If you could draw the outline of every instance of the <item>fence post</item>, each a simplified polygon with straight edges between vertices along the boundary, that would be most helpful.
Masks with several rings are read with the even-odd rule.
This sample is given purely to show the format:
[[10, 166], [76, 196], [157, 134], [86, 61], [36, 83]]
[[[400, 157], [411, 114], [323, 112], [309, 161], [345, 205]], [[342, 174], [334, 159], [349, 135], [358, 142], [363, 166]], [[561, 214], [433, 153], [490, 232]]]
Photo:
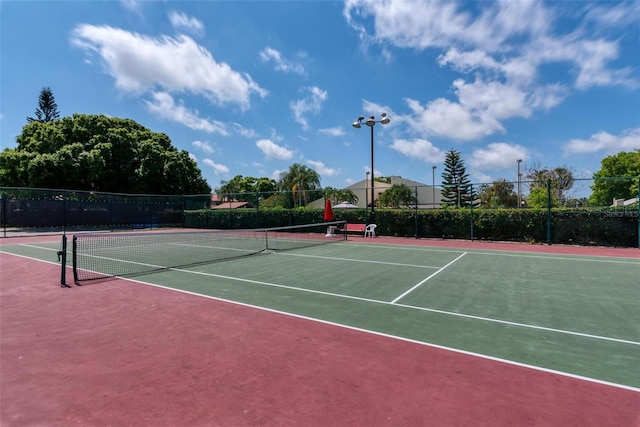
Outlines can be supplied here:
[[551, 245], [551, 235], [552, 237], [551, 228], [552, 224], [551, 211], [551, 179], [547, 179], [547, 244]]
[[419, 238], [418, 234], [418, 201], [419, 203], [418, 196], [418, 186], [415, 186], [415, 213], [414, 218], [415, 218], [414, 222], [414, 226], [415, 238], [417, 239]]
[[3, 233], [3, 237], [6, 238], [7, 237], [6, 232], [6, 200], [5, 193], [4, 189], [0, 190], [0, 194], [2, 206], [2, 215]]
[[470, 240], [472, 241], [474, 240], [473, 225], [474, 227], [473, 216], [473, 209], [474, 199], [473, 188], [473, 184], [471, 184], [470, 187]]
[[260, 193], [258, 192], [257, 191], [255, 196], [256, 204], [256, 228], [260, 228], [260, 219], [259, 215], [260, 215], [259, 209], [260, 197]]
[[67, 205], [66, 201], [67, 199], [66, 195], [66, 191], [62, 193], [63, 211], [63, 234], [66, 234], [67, 222]]

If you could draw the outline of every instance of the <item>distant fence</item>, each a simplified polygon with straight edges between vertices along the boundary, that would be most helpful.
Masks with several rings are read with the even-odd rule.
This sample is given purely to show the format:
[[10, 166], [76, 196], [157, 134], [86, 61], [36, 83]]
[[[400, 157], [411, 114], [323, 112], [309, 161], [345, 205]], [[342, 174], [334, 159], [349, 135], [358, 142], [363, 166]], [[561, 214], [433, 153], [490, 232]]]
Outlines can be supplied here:
[[[441, 185], [409, 185], [412, 200], [400, 203], [394, 207], [383, 206], [379, 196], [393, 184], [376, 183], [374, 194], [375, 202], [371, 207], [371, 187], [351, 188], [357, 209], [334, 209], [335, 220], [346, 220], [353, 223], [377, 223], [376, 232], [382, 235], [422, 238], [519, 241], [534, 243], [640, 247], [640, 207], [638, 202], [640, 177], [611, 177], [596, 179], [574, 179], [571, 183], [549, 180], [537, 181], [503, 182], [506, 189], [492, 188], [493, 184], [471, 184], [465, 189], [449, 192], [449, 203], [442, 199], [447, 190]], [[318, 190], [304, 192], [252, 193], [220, 194], [222, 201], [213, 211], [186, 212], [185, 227], [222, 228], [246, 228], [291, 225], [322, 221], [324, 208], [323, 192]], [[594, 204], [587, 195], [604, 184], [613, 196]], [[278, 209], [263, 206], [276, 194], [282, 196], [282, 206]], [[246, 203], [236, 205], [233, 201], [242, 201]]]
[[191, 209], [203, 209], [209, 206], [210, 195], [190, 196], [172, 196], [142, 195], [28, 188], [0, 187], [0, 226], [3, 237], [18, 232], [31, 232], [81, 230], [109, 230], [133, 228], [182, 227], [184, 220], [184, 211]]
[[[640, 177], [601, 178], [616, 189], [610, 202], [593, 204], [587, 196], [599, 183], [595, 180], [575, 180], [570, 191], [559, 191], [557, 182], [513, 182], [502, 197], [488, 197], [488, 184], [469, 184], [468, 197], [454, 193], [448, 204], [441, 197], [447, 190], [441, 186], [410, 186], [412, 199], [394, 207], [382, 206], [378, 199], [386, 187], [376, 188], [374, 206], [370, 202], [370, 187], [352, 189], [356, 209], [334, 209], [335, 218], [353, 223], [377, 223], [376, 232], [381, 235], [422, 238], [518, 241], [536, 243], [640, 247], [640, 205], [637, 197], [629, 197], [629, 188], [640, 193]], [[217, 195], [218, 202], [212, 202], [212, 195], [174, 196], [142, 195], [61, 190], [0, 187], [0, 225], [4, 238], [15, 232], [86, 230], [112, 230], [130, 228], [178, 227], [232, 229], [295, 225], [324, 222], [324, 190], [288, 192], [223, 194]]]

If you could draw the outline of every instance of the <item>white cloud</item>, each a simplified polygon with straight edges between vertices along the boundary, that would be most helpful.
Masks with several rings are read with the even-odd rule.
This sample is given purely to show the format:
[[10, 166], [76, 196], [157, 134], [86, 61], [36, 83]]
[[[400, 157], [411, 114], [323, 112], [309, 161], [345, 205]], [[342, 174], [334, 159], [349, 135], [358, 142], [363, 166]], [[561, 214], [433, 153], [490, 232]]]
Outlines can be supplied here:
[[311, 168], [315, 170], [318, 174], [322, 176], [329, 177], [337, 175], [340, 173], [340, 170], [327, 167], [323, 162], [319, 161], [307, 160], [307, 164], [311, 166]]
[[574, 60], [578, 63], [579, 71], [575, 84], [578, 89], [586, 89], [595, 86], [611, 86], [618, 85], [633, 88], [638, 87], [638, 82], [631, 77], [632, 68], [614, 69], [608, 69], [607, 64], [614, 61], [619, 57], [618, 42], [614, 42], [602, 40], [586, 41], [578, 42], [574, 55]]
[[305, 131], [309, 128], [308, 122], [305, 116], [307, 114], [318, 114], [321, 110], [324, 103], [328, 97], [328, 93], [315, 86], [310, 87], [306, 87], [300, 90], [306, 94], [305, 98], [290, 102], [290, 107], [294, 115], [294, 120], [300, 124]]
[[197, 163], [198, 162], [198, 158], [193, 153], [189, 152], [188, 154], [189, 158], [193, 160], [193, 161]]
[[405, 100], [414, 115], [407, 123], [418, 132], [437, 135], [448, 138], [459, 140], [476, 140], [498, 132], [505, 132], [503, 120], [515, 117], [530, 117], [534, 109], [549, 109], [561, 102], [566, 95], [566, 88], [560, 85], [539, 86], [536, 90], [528, 92], [517, 85], [492, 81], [488, 82], [479, 79], [471, 83], [459, 79], [453, 82], [454, 92], [458, 99], [458, 103], [443, 98], [439, 98], [423, 106], [416, 100], [410, 99]]
[[[562, 103], [569, 93], [569, 87], [561, 82], [572, 78], [574, 88], [583, 90], [596, 86], [620, 86], [633, 89], [640, 85], [631, 68], [616, 68], [623, 31], [636, 22], [640, 6], [629, 3], [587, 5], [586, 19], [577, 18], [571, 5], [561, 8], [533, 0], [478, 2], [469, 7], [469, 3], [458, 2], [387, 0], [346, 0], [343, 12], [348, 24], [358, 31], [362, 42], [369, 46], [377, 43], [385, 51], [389, 46], [420, 50], [433, 49], [444, 50], [437, 59], [440, 65], [471, 76], [469, 80], [457, 79], [452, 85], [456, 99], [441, 98], [427, 102], [421, 108], [418, 101], [413, 102], [414, 117], [409, 120], [416, 131], [462, 140], [473, 140], [504, 131], [504, 120], [514, 117], [529, 118], [537, 111], [550, 109]], [[569, 71], [563, 75], [557, 74], [556, 80], [541, 81], [541, 67], [556, 64]], [[574, 27], [567, 26], [574, 19]], [[553, 74], [545, 74], [546, 80]], [[585, 7], [580, 5], [582, 15]]]
[[631, 1], [632, 2], [621, 2], [617, 4], [608, 4], [604, 7], [597, 2], [592, 3], [587, 3], [588, 12], [585, 19], [590, 23], [595, 23], [597, 28], [605, 30], [613, 26], [625, 26], [631, 24], [637, 24], [638, 16], [640, 16], [640, 3]]
[[391, 148], [403, 154], [408, 157], [418, 159], [430, 164], [442, 162], [444, 159], [444, 153], [429, 141], [421, 138], [417, 138], [412, 140], [401, 139], [397, 139], [391, 144]]
[[293, 156], [293, 152], [284, 147], [280, 146], [276, 144], [270, 140], [266, 139], [263, 139], [256, 142], [256, 146], [263, 152], [268, 159], [290, 160]]
[[208, 154], [213, 154], [214, 150], [210, 143], [209, 143], [205, 141], [199, 141], [197, 140], [192, 142], [192, 145], [196, 148]]
[[[426, 49], [435, 47], [440, 48], [456, 45], [481, 47], [491, 51], [504, 49], [507, 40], [529, 34], [540, 34], [545, 32], [551, 20], [547, 10], [536, 1], [531, 0], [490, 2], [477, 9], [481, 11], [475, 16], [463, 8], [465, 3], [453, 2], [444, 2], [410, 1], [346, 0], [344, 10], [344, 15], [350, 25], [359, 32], [362, 39], [369, 42], [386, 43], [405, 48]], [[368, 17], [372, 17], [374, 22], [370, 27], [375, 29], [373, 34], [368, 34], [365, 25], [359, 22]]]
[[228, 174], [230, 169], [226, 166], [222, 164], [215, 163], [212, 159], [207, 158], [203, 160], [204, 164], [210, 167], [214, 170], [214, 174], [216, 175], [223, 174]]
[[303, 65], [297, 62], [294, 62], [283, 58], [281, 53], [277, 50], [270, 47], [266, 47], [258, 54], [263, 62], [273, 62], [276, 70], [285, 72], [286, 73], [290, 72], [305, 75], [305, 70]]
[[614, 135], [605, 131], [601, 131], [592, 135], [588, 140], [578, 139], [573, 139], [564, 145], [563, 149], [565, 157], [574, 154], [580, 154], [600, 152], [615, 153], [622, 151], [630, 151], [640, 149], [640, 127], [625, 130], [619, 135]]
[[238, 123], [233, 123], [234, 128], [237, 133], [246, 138], [253, 138], [257, 137], [257, 134], [253, 129], [247, 128]]
[[123, 91], [135, 93], [142, 93], [159, 88], [167, 92], [187, 92], [204, 96], [211, 102], [217, 105], [235, 104], [248, 109], [252, 93], [262, 97], [267, 96], [267, 91], [259, 86], [248, 74], [233, 70], [228, 64], [216, 61], [210, 52], [186, 35], [151, 37], [112, 27], [82, 24], [75, 27], [72, 33], [71, 42], [83, 50], [99, 55], [104, 61], [106, 72], [114, 77], [116, 86]]
[[510, 144], [502, 142], [488, 144], [486, 148], [482, 149], [474, 149], [469, 164], [474, 167], [485, 170], [491, 170], [509, 168], [516, 164], [518, 159], [525, 160], [529, 158], [528, 150], [524, 147], [517, 145]]
[[188, 16], [182, 12], [170, 11], [168, 14], [171, 23], [173, 27], [177, 30], [184, 30], [198, 36], [203, 36], [205, 29], [204, 23], [196, 18]]
[[487, 115], [472, 111], [457, 103], [453, 102], [440, 98], [431, 102], [424, 107], [415, 100], [405, 100], [413, 113], [413, 120], [408, 123], [419, 133], [434, 134], [457, 140], [474, 140], [498, 132], [503, 132], [504, 128], [499, 122]]
[[120, 0], [120, 4], [126, 9], [132, 12], [139, 14], [141, 14], [141, 1], [135, 0]]
[[162, 92], [152, 92], [152, 100], [143, 100], [149, 110], [162, 118], [171, 120], [182, 124], [192, 129], [223, 135], [229, 135], [223, 122], [210, 120], [199, 117], [197, 110], [190, 110], [181, 103], [176, 103], [170, 94]]
[[273, 171], [270, 177], [272, 179], [279, 181], [282, 174], [289, 171], [288, 170], [288, 169], [279, 170], [277, 169]]
[[336, 137], [345, 135], [345, 130], [341, 127], [331, 127], [333, 128], [329, 128], [319, 129], [319, 132], [328, 135]]

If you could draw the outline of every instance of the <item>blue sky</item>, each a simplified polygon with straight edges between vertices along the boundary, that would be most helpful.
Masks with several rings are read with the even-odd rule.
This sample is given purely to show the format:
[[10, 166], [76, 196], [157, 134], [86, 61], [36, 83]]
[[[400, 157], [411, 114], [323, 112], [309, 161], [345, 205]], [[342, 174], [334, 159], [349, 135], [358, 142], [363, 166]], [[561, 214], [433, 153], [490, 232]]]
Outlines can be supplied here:
[[440, 182], [445, 152], [452, 148], [460, 151], [473, 183], [484, 183], [500, 178], [517, 181], [517, 159], [522, 159], [522, 171], [532, 166], [569, 167], [579, 177], [590, 177], [608, 155], [640, 148], [640, 2], [586, 1], [545, 2], [520, 0], [462, 2], [387, 0], [307, 1], [2, 1], [1, 6], [0, 120], [2, 148], [12, 147], [28, 116], [33, 116], [41, 88], [51, 87], [62, 115], [99, 114], [133, 119], [152, 130], [168, 134], [176, 148], [189, 151], [213, 189], [236, 175], [276, 178], [293, 163], [305, 164], [320, 173], [322, 186], [344, 187], [363, 179], [370, 168], [370, 129], [350, 126], [357, 117], [387, 113], [392, 123], [375, 126], [375, 176], [395, 175], [431, 185], [432, 165], [436, 165], [436, 184]]

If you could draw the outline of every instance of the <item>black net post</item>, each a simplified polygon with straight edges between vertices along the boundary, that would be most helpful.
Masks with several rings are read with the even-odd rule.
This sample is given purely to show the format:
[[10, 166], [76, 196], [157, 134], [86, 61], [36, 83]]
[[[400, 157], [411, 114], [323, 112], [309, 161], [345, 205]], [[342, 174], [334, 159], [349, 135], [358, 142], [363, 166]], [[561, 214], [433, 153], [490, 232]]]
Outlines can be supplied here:
[[63, 233], [62, 239], [61, 250], [57, 252], [58, 259], [61, 263], [61, 281], [60, 283], [61, 287], [71, 287], [66, 284], [66, 271], [67, 249], [67, 236]]
[[1, 201], [2, 205], [1, 209], [2, 213], [2, 218], [3, 233], [3, 237], [7, 237], [6, 232], [7, 234], [6, 226], [7, 228], [6, 219], [6, 201], [5, 192], [3, 189], [0, 193]]
[[72, 248], [72, 263], [73, 269], [74, 283], [78, 284], [78, 280], [77, 259], [77, 236], [73, 235]]

